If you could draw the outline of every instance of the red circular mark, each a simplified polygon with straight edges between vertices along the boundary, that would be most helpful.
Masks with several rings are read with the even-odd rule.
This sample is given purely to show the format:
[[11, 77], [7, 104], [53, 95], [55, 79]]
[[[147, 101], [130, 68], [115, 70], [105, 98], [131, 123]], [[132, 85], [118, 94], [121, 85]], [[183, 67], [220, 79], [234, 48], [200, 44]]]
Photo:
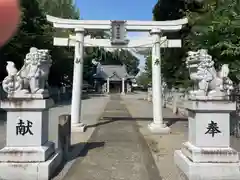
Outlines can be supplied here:
[[17, 28], [18, 24], [20, 20], [20, 14], [19, 1], [17, 0], [0, 0], [0, 47], [6, 43], [6, 41], [10, 39], [11, 37], [15, 32]]

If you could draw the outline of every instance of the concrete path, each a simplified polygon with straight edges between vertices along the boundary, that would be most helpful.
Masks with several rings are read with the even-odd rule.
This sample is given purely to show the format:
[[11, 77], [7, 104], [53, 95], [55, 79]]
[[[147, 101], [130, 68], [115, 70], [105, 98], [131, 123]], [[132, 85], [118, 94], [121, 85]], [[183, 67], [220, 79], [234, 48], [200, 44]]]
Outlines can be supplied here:
[[[72, 166], [76, 160], [76, 157], [78, 157], [80, 153], [88, 141], [93, 132], [95, 128], [95, 126], [94, 126], [98, 121], [106, 105], [109, 101], [109, 96], [90, 96], [90, 98], [88, 99], [84, 99], [82, 102], [82, 119], [81, 117], [82, 122], [86, 124], [87, 125], [87, 129], [85, 133], [79, 132], [72, 132], [71, 135], [71, 149], [69, 153], [69, 157], [66, 163], [62, 169], [54, 175], [53, 180], [61, 180]], [[50, 124], [49, 131], [51, 132], [49, 135], [50, 140], [56, 143], [57, 137], [57, 130], [56, 128], [53, 132], [54, 127], [58, 121], [57, 120], [59, 115], [64, 114], [70, 114], [71, 107], [70, 105], [67, 105], [63, 106], [58, 106], [50, 110], [50, 116], [52, 121]]]
[[153, 118], [153, 114], [152, 112], [153, 107], [151, 102], [145, 101], [140, 98], [143, 95], [140, 93], [136, 95], [127, 95], [123, 98], [126, 105], [129, 111], [138, 124], [139, 130], [142, 134], [148, 144], [151, 151], [152, 155], [159, 170], [162, 180], [179, 180], [180, 174], [174, 162], [174, 151], [180, 149], [181, 149], [183, 142], [187, 141], [188, 123], [187, 119], [173, 114], [171, 110], [167, 108], [163, 108], [163, 114], [164, 122], [168, 124], [171, 129], [171, 133], [163, 135], [154, 134], [147, 129], [148, 124], [152, 122]]
[[130, 114], [118, 95], [112, 95], [111, 99], [108, 103], [100, 120], [96, 125], [96, 128], [91, 137], [81, 157], [78, 158], [67, 174], [64, 179], [69, 180], [81, 179], [82, 180], [157, 180], [155, 179], [161, 180], [160, 176], [150, 151], [143, 137], [139, 132], [136, 122], [132, 119]]

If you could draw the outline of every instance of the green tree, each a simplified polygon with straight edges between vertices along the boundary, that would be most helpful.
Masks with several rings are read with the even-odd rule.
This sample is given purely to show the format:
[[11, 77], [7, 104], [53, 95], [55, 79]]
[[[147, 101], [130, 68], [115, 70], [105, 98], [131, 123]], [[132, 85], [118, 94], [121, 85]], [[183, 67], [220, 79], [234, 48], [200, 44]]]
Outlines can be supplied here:
[[203, 14], [206, 13], [204, 3], [201, 1], [192, 1], [184, 0], [186, 1], [164, 0], [159, 0], [155, 6], [153, 10], [153, 19], [157, 21], [174, 20], [182, 18], [187, 16], [189, 20], [189, 24], [186, 25], [181, 31], [173, 33], [164, 33], [169, 39], [183, 39], [183, 44], [182, 48], [169, 48], [162, 50], [161, 54], [162, 56], [162, 73], [164, 78], [166, 82], [169, 87], [184, 86], [190, 83], [189, 79], [189, 75], [185, 65], [186, 52], [192, 49], [193, 45], [192, 44], [192, 40], [189, 36], [194, 25], [196, 20]]
[[137, 84], [143, 86], [145, 88], [147, 88], [149, 83], [151, 83], [151, 78], [149, 78], [147, 73], [145, 72], [141, 72], [139, 76], [137, 78]]
[[145, 64], [145, 68], [144, 69], [146, 74], [148, 78], [148, 80], [149, 78], [151, 83], [152, 75], [152, 56], [150, 55], [149, 54], [146, 58]]
[[240, 27], [240, 4], [238, 0], [208, 0], [197, 2], [199, 1], [179, 1], [174, 3], [174, 1], [160, 0], [156, 5], [153, 11], [155, 21], [156, 20], [172, 20], [181, 18], [184, 16], [188, 17], [189, 23], [180, 33], [165, 34], [170, 38], [179, 38], [183, 39], [183, 47], [180, 49], [166, 49], [163, 55], [163, 74], [169, 85], [180, 86], [191, 83], [188, 79], [188, 71], [185, 66], [186, 52], [190, 50], [196, 50], [200, 48], [208, 49], [209, 54], [212, 56], [218, 69], [224, 63], [230, 64], [230, 76], [236, 83], [240, 78], [240, 72], [239, 74], [240, 66], [239, 56], [240, 51], [239, 47]]
[[41, 8], [44, 9], [45, 12], [51, 15], [53, 15], [57, 17], [59, 17], [71, 19], [79, 19], [80, 17], [80, 12], [79, 10], [74, 3], [74, 1], [72, 0], [50, 0], [52, 1], [46, 0], [38, 0]]
[[126, 66], [127, 71], [129, 74], [134, 76], [138, 74], [139, 70], [138, 65], [139, 67], [139, 59], [135, 56], [128, 50], [123, 50], [119, 51], [121, 52], [117, 51], [118, 58], [120, 62]]
[[239, 60], [240, 52], [240, 2], [237, 0], [225, 0], [223, 1], [209, 1], [212, 2], [206, 5], [206, 13], [197, 20], [192, 30], [188, 40], [191, 44], [194, 49], [204, 48], [208, 50], [210, 55], [212, 55], [216, 65], [219, 69], [219, 66], [226, 63], [230, 65], [230, 72], [231, 78], [236, 82], [240, 76], [239, 69], [240, 71], [240, 58]]
[[20, 0], [21, 4], [22, 16], [18, 31], [8, 44], [3, 47], [0, 51], [1, 58], [0, 71], [0, 78], [2, 79], [6, 76], [5, 66], [5, 62], [8, 60], [14, 61], [18, 69], [22, 66], [26, 53], [28, 53], [30, 47], [33, 46], [38, 48], [49, 49], [51, 53], [53, 61], [49, 77], [49, 84], [54, 86], [69, 83], [71, 84], [72, 80], [73, 58], [73, 48], [55, 47], [53, 45], [53, 36], [64, 35], [66, 38], [71, 31], [63, 31], [57, 30], [52, 28], [52, 25], [47, 22], [46, 18], [46, 14], [68, 18], [72, 18], [79, 19], [79, 10], [69, 1], [58, 1], [30, 0], [32, 1], [24, 0]]
[[[52, 45], [50, 49], [53, 61], [53, 64], [51, 68], [49, 79], [49, 83], [54, 86], [60, 86], [63, 84], [67, 84], [71, 86], [72, 85], [73, 71], [74, 47], [55, 47]], [[47, 0], [38, 0], [40, 5], [40, 8], [44, 10], [45, 15], [48, 14], [54, 16], [63, 18], [76, 19], [80, 19], [80, 15], [79, 10], [73, 2], [72, 0], [60, 0], [62, 1], [56, 0], [49, 1]], [[69, 34], [73, 33], [73, 30], [59, 29], [53, 29], [51, 24], [51, 31], [53, 32], [48, 34], [51, 36], [51, 43], [53, 43], [53, 37], [67, 37], [70, 35]]]
[[17, 68], [20, 68], [22, 66], [25, 55], [28, 53], [31, 46], [34, 46], [38, 48], [42, 48], [46, 49], [51, 47], [51, 39], [46, 32], [50, 30], [44, 14], [42, 10], [39, 7], [38, 1], [34, 0], [30, 1], [26, 0], [21, 0], [21, 9], [22, 13], [21, 20], [18, 31], [14, 37], [0, 50], [1, 58], [1, 63], [0, 67], [3, 68], [0, 72], [1, 72], [0, 78], [3, 79], [6, 74], [5, 67], [5, 62], [8, 61], [14, 61], [16, 65]]

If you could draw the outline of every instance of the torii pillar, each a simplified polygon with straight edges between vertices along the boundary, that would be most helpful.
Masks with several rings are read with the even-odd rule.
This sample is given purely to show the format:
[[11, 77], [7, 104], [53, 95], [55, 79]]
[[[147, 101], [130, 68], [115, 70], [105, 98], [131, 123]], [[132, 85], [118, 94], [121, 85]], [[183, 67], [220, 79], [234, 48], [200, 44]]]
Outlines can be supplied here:
[[165, 134], [170, 132], [170, 128], [163, 123], [162, 103], [162, 94], [161, 75], [161, 57], [160, 50], [161, 44], [160, 46], [161, 37], [162, 33], [160, 29], [153, 29], [150, 33], [155, 40], [155, 42], [152, 48], [152, 93], [153, 113], [153, 122], [148, 125], [149, 129], [154, 133], [161, 133]]
[[82, 28], [75, 28], [76, 36], [80, 41], [76, 41], [75, 44], [75, 54], [74, 61], [73, 80], [72, 96], [71, 113], [71, 121], [72, 131], [77, 131], [84, 132], [85, 130], [86, 125], [81, 122], [81, 117], [82, 97], [83, 77], [83, 65], [84, 45], [84, 29]]

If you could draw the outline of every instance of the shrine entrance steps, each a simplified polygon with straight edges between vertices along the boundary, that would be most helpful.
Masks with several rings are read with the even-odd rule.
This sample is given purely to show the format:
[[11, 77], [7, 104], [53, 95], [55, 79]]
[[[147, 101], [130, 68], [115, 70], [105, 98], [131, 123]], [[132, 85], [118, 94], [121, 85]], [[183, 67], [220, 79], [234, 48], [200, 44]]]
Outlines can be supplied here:
[[110, 99], [93, 133], [86, 148], [66, 175], [64, 179], [67, 180], [74, 180], [78, 179], [83, 180], [157, 180], [155, 179], [161, 180], [160, 176], [148, 146], [143, 137], [139, 132], [136, 122], [130, 118], [131, 116], [121, 99], [120, 95], [111, 95]]

